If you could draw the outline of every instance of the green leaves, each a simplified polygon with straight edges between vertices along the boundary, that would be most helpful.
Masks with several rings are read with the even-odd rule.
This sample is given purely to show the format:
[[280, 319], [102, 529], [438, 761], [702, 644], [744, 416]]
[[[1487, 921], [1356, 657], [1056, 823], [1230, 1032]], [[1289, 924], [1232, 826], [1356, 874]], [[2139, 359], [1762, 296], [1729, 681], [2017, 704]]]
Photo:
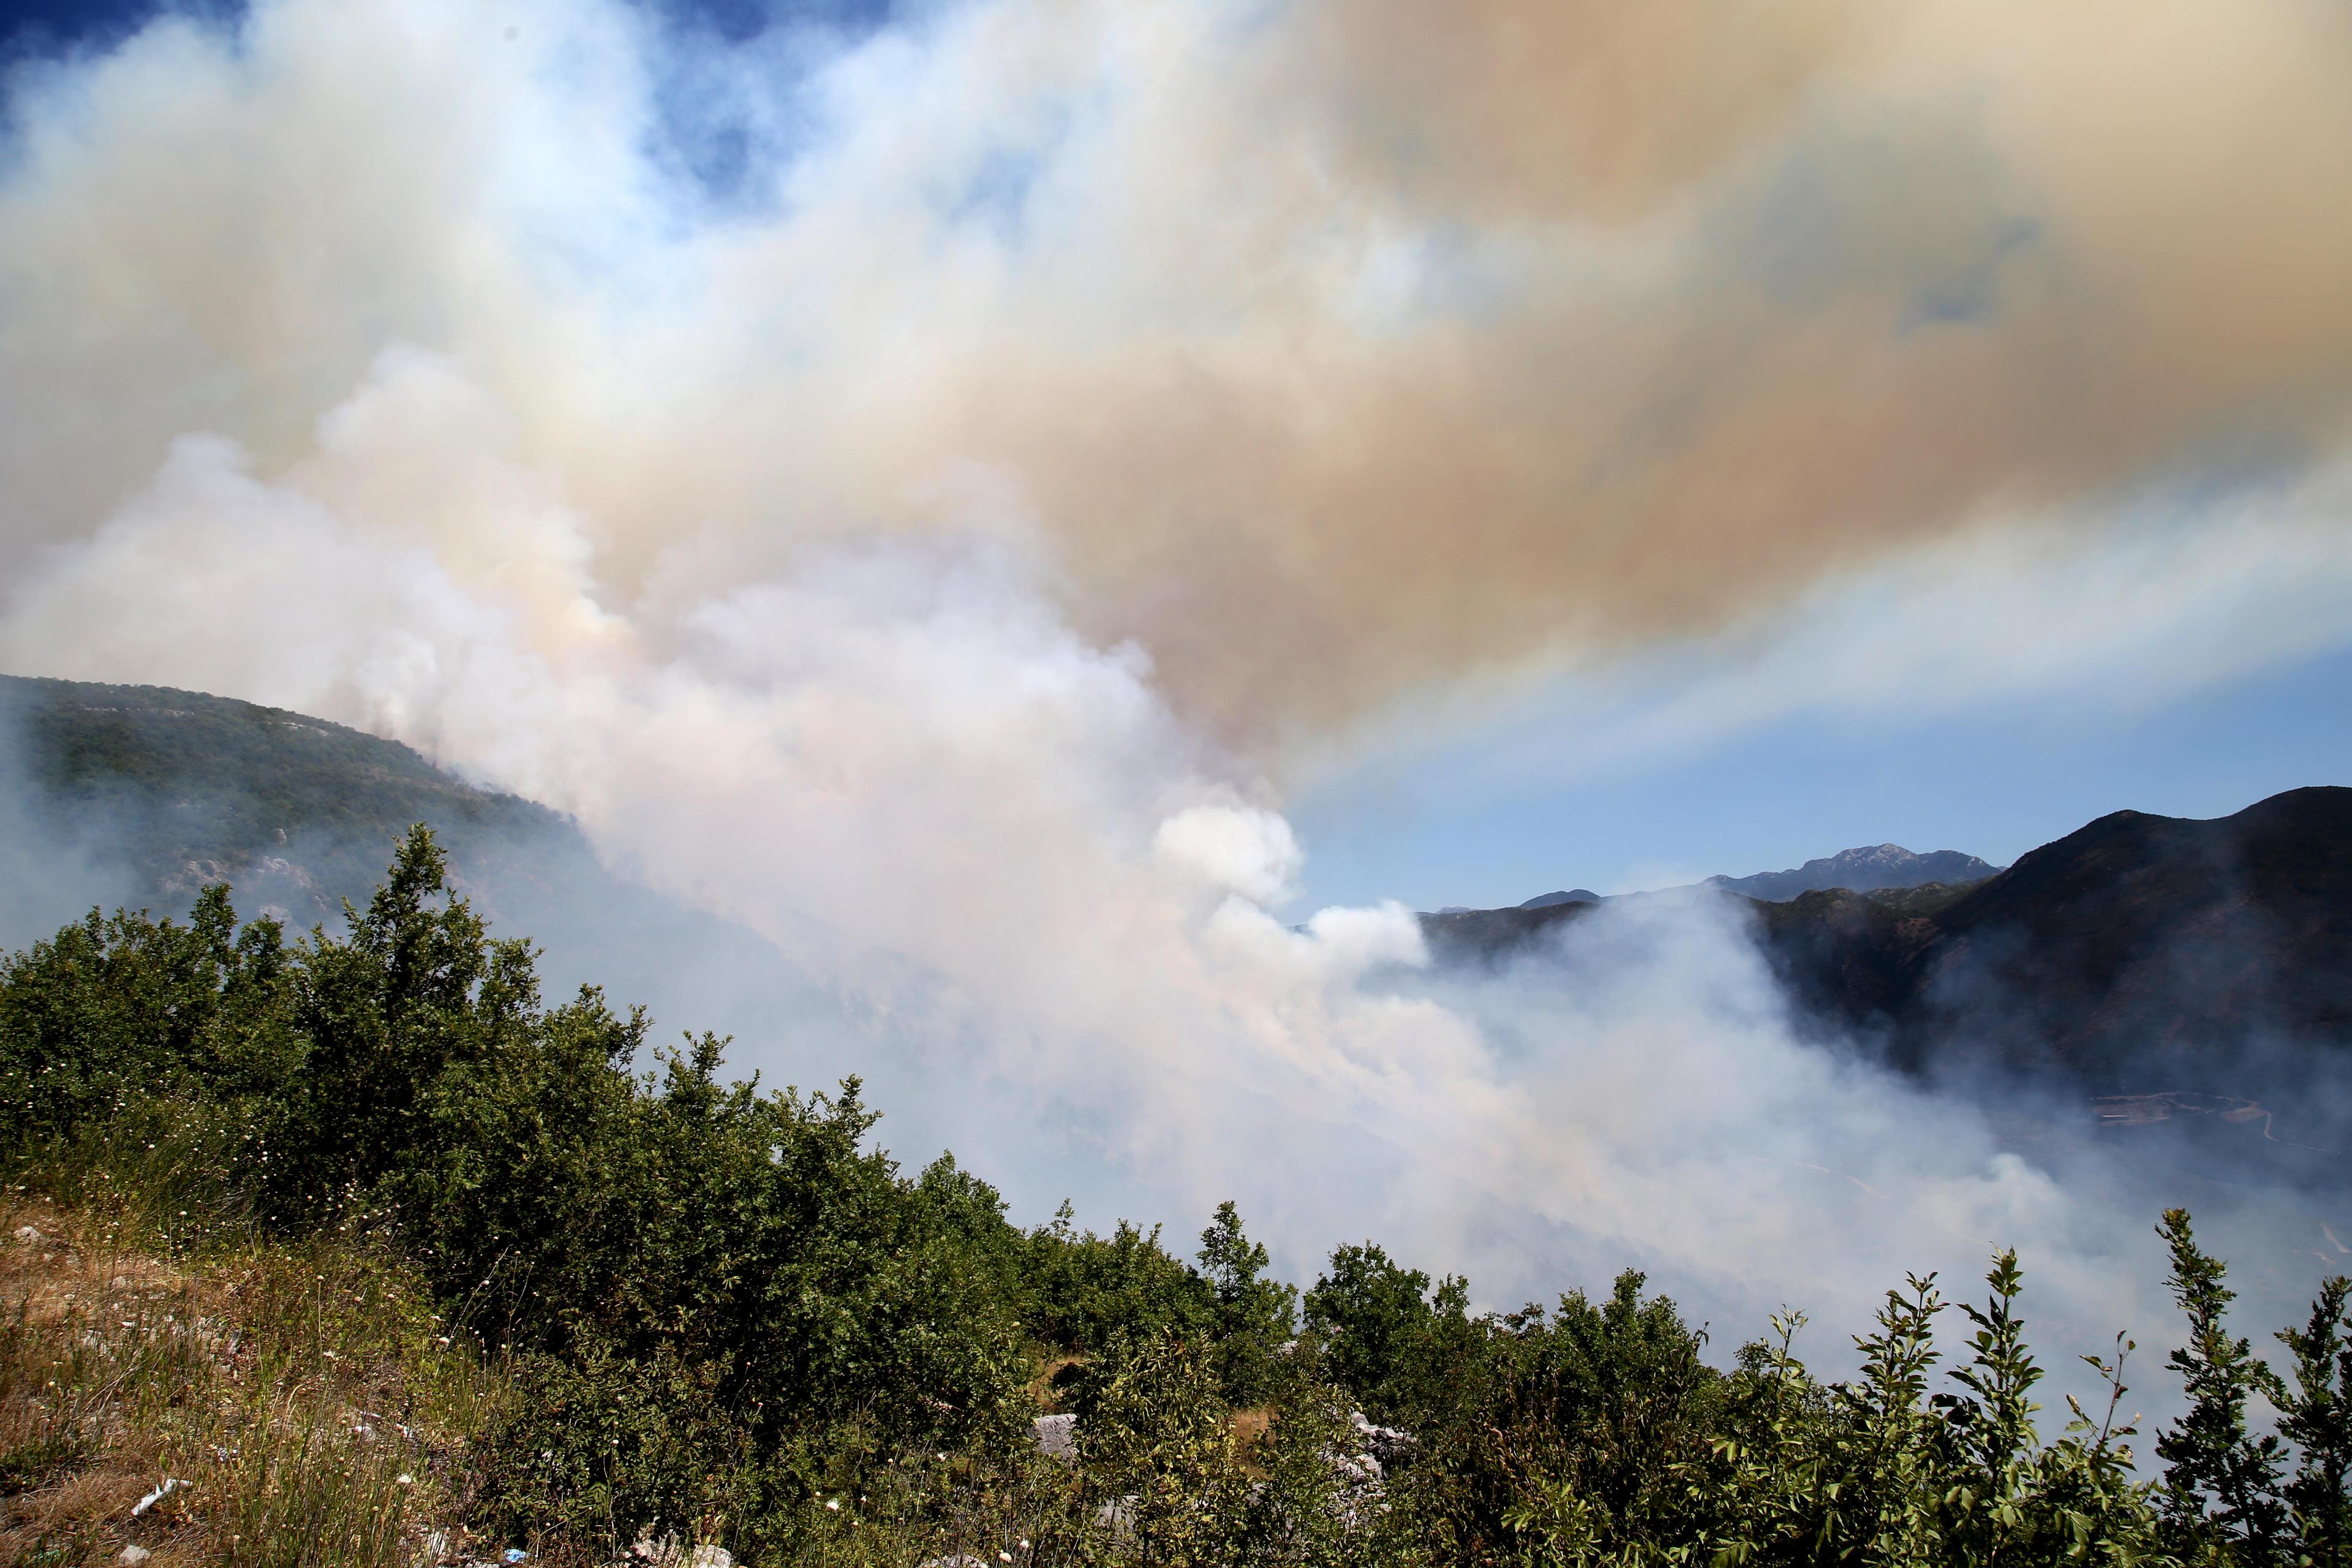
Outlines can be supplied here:
[[1335, 1248], [1326, 1271], [1305, 1299], [1306, 1331], [1320, 1341], [1328, 1374], [1352, 1392], [1374, 1420], [1420, 1426], [1441, 1415], [1459, 1391], [1475, 1337], [1465, 1311], [1466, 1283], [1452, 1277], [1433, 1286], [1428, 1274], [1399, 1267], [1377, 1244]]
[[2024, 1285], [2013, 1254], [1994, 1258], [1985, 1303], [1958, 1306], [1969, 1324], [1966, 1359], [1948, 1371], [1937, 1394], [1935, 1321], [1948, 1307], [1929, 1277], [1886, 1294], [1874, 1331], [1855, 1340], [1864, 1362], [1854, 1379], [1822, 1385], [1792, 1353], [1801, 1315], [1777, 1317], [1772, 1339], [1743, 1348], [1739, 1367], [1692, 1424], [1704, 1436], [1698, 1455], [1652, 1443], [1643, 1473], [1680, 1482], [1673, 1505], [1622, 1501], [1589, 1476], [1590, 1455], [1571, 1450], [1566, 1463], [1528, 1474], [1520, 1500], [1506, 1517], [1540, 1562], [1563, 1563], [1869, 1564], [1876, 1568], [1939, 1568], [1948, 1563], [2160, 1563], [2148, 1485], [2135, 1481], [2112, 1420], [2084, 1424], [2048, 1447], [2038, 1440], [2029, 1392], [2040, 1377], [2024, 1342], [2019, 1303]]
[[[2352, 1562], [2352, 1283], [2327, 1280], [2305, 1324], [2277, 1335], [2294, 1363], [2283, 1379], [2226, 1329], [2226, 1277], [2177, 1210], [2162, 1225], [2189, 1342], [2171, 1357], [2190, 1408], [2158, 1442], [2162, 1487], [2137, 1479], [2119, 1409], [2128, 1341], [2090, 1363], [2109, 1386], [2097, 1417], [2072, 1400], [2065, 1434], [2042, 1441], [2015, 1253], [1993, 1258], [1980, 1300], [1948, 1302], [1930, 1276], [1887, 1293], [1850, 1380], [1818, 1379], [1793, 1352], [1803, 1316], [1786, 1312], [1726, 1371], [1706, 1361], [1706, 1339], [1635, 1271], [1545, 1308], [1473, 1315], [1466, 1282], [1405, 1268], [1372, 1243], [1339, 1247], [1301, 1305], [1228, 1201], [1201, 1234], [1195, 1269], [1135, 1225], [1081, 1234], [1070, 1215], [1024, 1233], [991, 1186], [944, 1155], [911, 1177], [871, 1143], [877, 1117], [854, 1077], [828, 1094], [729, 1080], [722, 1040], [704, 1034], [647, 1056], [648, 1021], [591, 989], [548, 1005], [529, 943], [498, 940], [448, 886], [440, 849], [421, 827], [403, 840], [383, 886], [341, 938], [237, 922], [226, 889], [206, 889], [187, 923], [97, 913], [0, 966], [0, 1124], [19, 1163], [67, 1148], [201, 1168], [223, 1214], [246, 1206], [280, 1233], [363, 1230], [396, 1246], [432, 1285], [447, 1319], [511, 1354], [524, 1392], [486, 1448], [487, 1507], [522, 1530], [625, 1545], [646, 1528], [755, 1545], [766, 1560], [942, 1561], [985, 1542], [990, 1560], [1078, 1563], [1949, 1564], [2273, 1564]], [[1029, 1384], [1076, 1396], [1082, 1464], [1075, 1473], [1033, 1449]], [[1409, 1433], [1367, 1467], [1359, 1410]], [[2280, 1412], [2276, 1436], [2249, 1426], [2256, 1396]]]
[[2295, 1526], [2295, 1543], [2301, 1556], [2315, 1563], [2352, 1562], [2352, 1333], [2347, 1333], [2347, 1301], [2352, 1300], [2352, 1281], [2339, 1276], [2326, 1279], [2305, 1328], [2283, 1330], [2276, 1335], [2294, 1357], [2294, 1386], [2275, 1391], [2282, 1415], [2279, 1434], [2300, 1450], [2296, 1468], [2284, 1493]]
[[[446, 883], [446, 861], [422, 827], [403, 841], [384, 884], [341, 939], [319, 932], [290, 951], [267, 922], [237, 931], [226, 890], [207, 890], [188, 927], [124, 914], [72, 927], [0, 972], [0, 1072], [18, 1140], [102, 1137], [188, 1107], [222, 1133], [196, 1155], [244, 1187], [267, 1224], [296, 1234], [364, 1216], [417, 1261], [458, 1322], [527, 1355], [562, 1410], [602, 1409], [640, 1436], [613, 1431], [628, 1474], [563, 1470], [621, 1515], [685, 1496], [666, 1476], [721, 1475], [855, 1420], [891, 1443], [953, 1444], [1004, 1423], [1026, 1373], [1008, 1289], [1022, 1247], [992, 1190], [945, 1163], [911, 1181], [866, 1142], [877, 1119], [852, 1078], [835, 1094], [772, 1093], [722, 1078], [724, 1041], [700, 1036], [636, 1076], [646, 1020], [615, 1015], [593, 990], [547, 1008], [528, 943], [498, 941]], [[517, 1470], [518, 1496], [548, 1496]]]
[[1276, 1357], [1296, 1329], [1296, 1290], [1288, 1284], [1264, 1278], [1270, 1258], [1265, 1247], [1248, 1240], [1234, 1201], [1221, 1203], [1210, 1226], [1202, 1232], [1199, 1258], [1202, 1276], [1213, 1292], [1214, 1362], [1227, 1398], [1236, 1405], [1256, 1405], [1274, 1394], [1279, 1376]]
[[2167, 1462], [2164, 1512], [2169, 1537], [2184, 1556], [2213, 1558], [2248, 1567], [2287, 1562], [2289, 1517], [2278, 1489], [2284, 1454], [2277, 1436], [2252, 1437], [2248, 1429], [2245, 1408], [2250, 1394], [2285, 1400], [2275, 1374], [2252, 1352], [2248, 1340], [2229, 1335], [2223, 1320], [2234, 1294], [2224, 1284], [2224, 1266], [2197, 1247], [2187, 1210], [2168, 1210], [2158, 1228], [2171, 1257], [2170, 1290], [2189, 1321], [2189, 1340], [2167, 1363], [2181, 1375], [2189, 1410], [2156, 1441], [2157, 1455]]

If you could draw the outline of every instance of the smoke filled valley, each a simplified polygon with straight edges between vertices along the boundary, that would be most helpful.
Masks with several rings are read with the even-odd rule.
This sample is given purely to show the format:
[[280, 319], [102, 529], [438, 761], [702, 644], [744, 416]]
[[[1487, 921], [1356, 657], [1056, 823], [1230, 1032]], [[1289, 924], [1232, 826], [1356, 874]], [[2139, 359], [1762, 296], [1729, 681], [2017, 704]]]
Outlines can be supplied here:
[[[2074, 1105], [2085, 1126], [2236, 1126], [2319, 1186], [2332, 1185], [2352, 1133], [2332, 1089], [2352, 1052], [2352, 789], [2296, 790], [2208, 823], [2116, 812], [2001, 868], [1949, 852], [1887, 868], [1886, 847], [1768, 876], [1710, 879], [1708, 887], [1618, 896], [1666, 907], [1714, 901], [1753, 937], [1801, 1037], [1995, 1104], [2033, 1092]], [[294, 929], [341, 925], [346, 900], [366, 903], [386, 847], [418, 821], [431, 826], [451, 860], [452, 887], [493, 922], [530, 933], [565, 974], [671, 1015], [706, 1021], [733, 975], [777, 967], [782, 955], [751, 931], [682, 907], [604, 866], [576, 824], [536, 803], [473, 786], [402, 746], [308, 716], [170, 689], [0, 678], [0, 744], [15, 767], [10, 898], [0, 939], [27, 943], [90, 902], [151, 907], [183, 918], [204, 886], [231, 883], [245, 904]], [[1502, 909], [1417, 915], [1435, 975], [1510, 977], [1558, 964], [1571, 930], [1613, 900], [1580, 889]]]
[[[2218, 821], [2191, 823], [2123, 810], [2030, 853], [2011, 868], [1955, 886], [1931, 880], [1865, 891], [1828, 886], [1776, 900], [1743, 900], [1765, 952], [1801, 1018], [1823, 1038], [1863, 1038], [1904, 1070], [1949, 1081], [1984, 1076], [2057, 1084], [2110, 1098], [2151, 1094], [2158, 1083], [2293, 1098], [2315, 1136], [2336, 1111], [2322, 1089], [2352, 1037], [2352, 789], [2316, 786], [2279, 795]], [[1426, 917], [1433, 951], [1443, 958], [1495, 965], [1558, 940], [1560, 930], [1601, 907], [1593, 900]]]
[[850, 1568], [2098, 1563], [2267, 1568], [2352, 1563], [2352, 24], [2314, 0], [15, 0], [0, 8], [0, 1563], [33, 1568]]
[[[1712, 1560], [1828, 1562], [1908, 1540], [1931, 1561], [2063, 1560], [2084, 1536], [2140, 1561], [2326, 1561], [2348, 1541], [2343, 1213], [2352, 1189], [2326, 1095], [2347, 1045], [2336, 999], [2352, 819], [2341, 790], [2303, 790], [2209, 824], [2117, 814], [1970, 884], [1808, 890], [1771, 902], [1710, 887], [1418, 917], [1428, 956], [1367, 977], [1538, 1037], [1571, 1060], [1528, 1064], [1528, 1082], [1613, 1070], [1586, 1036], [1618, 1027], [1605, 978], [1737, 932], [1794, 1021], [1780, 1048], [1836, 1110], [1936, 1118], [1895, 1135], [1966, 1143], [1972, 1114], [1994, 1155], [2065, 1191], [2083, 1222], [2147, 1234], [2165, 1210], [2196, 1209], [2101, 1267], [2171, 1266], [2169, 1321], [2127, 1324], [2145, 1350], [2090, 1340], [2117, 1387], [2070, 1376], [2045, 1335], [2080, 1336], [2047, 1217], [2030, 1220], [2024, 1265], [1994, 1237], [1969, 1273], [1862, 1300], [1794, 1300], [1773, 1319], [1696, 1320], [1643, 1267], [1588, 1273], [1583, 1249], [1535, 1241], [1508, 1284], [1544, 1302], [1513, 1309], [1402, 1246], [1326, 1235], [1309, 1268], [1278, 1268], [1235, 1205], [1218, 1205], [1195, 1248], [1151, 1220], [1087, 1229], [1068, 1207], [1016, 1224], [985, 1169], [944, 1153], [918, 1167], [858, 1077], [816, 1094], [733, 1085], [724, 1044], [702, 1034], [669, 1051], [625, 989], [542, 1000], [542, 952], [499, 938], [583, 900], [603, 910], [560, 964], [625, 952], [690, 1016], [695, 979], [783, 961], [753, 933], [687, 912], [604, 868], [567, 818], [467, 784], [398, 745], [302, 715], [168, 689], [11, 680], [13, 926], [25, 927], [77, 880], [171, 912], [90, 917], [26, 942], [0, 976], [0, 1075], [16, 1214], [5, 1456], [19, 1552], [142, 1550], [183, 1561], [241, 1561], [231, 1524], [335, 1536], [334, 1563], [525, 1550], [556, 1562], [724, 1549], [751, 1562], [1554, 1562], [1682, 1549]], [[310, 1321], [306, 1352], [252, 1363], [236, 1347], [296, 1333], [286, 1309], [221, 1293], [306, 1268], [375, 1314]], [[102, 1501], [144, 1465], [186, 1478], [187, 1494], [119, 1524]], [[2314, 1289], [2273, 1375], [2228, 1337]], [[304, 1436], [268, 1441], [236, 1409], [299, 1408]], [[1983, 1021], [2028, 1018], [2051, 1049], [2032, 1063]], [[1813, 1105], [1778, 1153], [1872, 1151], [1822, 1139]], [[2248, 1247], [2232, 1311], [2210, 1237]], [[2146, 1028], [2185, 942], [2208, 959]], [[1916, 1086], [1857, 1099], [1854, 1071]], [[389, 873], [365, 866], [404, 834]]]

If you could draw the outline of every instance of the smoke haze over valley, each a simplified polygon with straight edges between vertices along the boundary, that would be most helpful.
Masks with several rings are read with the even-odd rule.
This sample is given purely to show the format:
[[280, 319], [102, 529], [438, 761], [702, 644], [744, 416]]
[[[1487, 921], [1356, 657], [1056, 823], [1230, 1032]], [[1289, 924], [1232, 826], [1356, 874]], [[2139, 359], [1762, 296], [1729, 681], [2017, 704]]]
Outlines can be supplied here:
[[[160, 899], [218, 875], [305, 927], [378, 870], [402, 818], [446, 825], [461, 884], [563, 984], [597, 980], [676, 1029], [732, 1031], [734, 1068], [813, 1088], [861, 1073], [902, 1153], [950, 1148], [1034, 1223], [1068, 1195], [1084, 1220], [1195, 1221], [1231, 1196], [1293, 1277], [1364, 1236], [1506, 1306], [1639, 1267], [1733, 1344], [1784, 1302], [1811, 1310], [1825, 1363], [1907, 1269], [1971, 1279], [1996, 1245], [2019, 1247], [2051, 1361], [2168, 1332], [2157, 1212], [2189, 1202], [2262, 1321], [2284, 1321], [2352, 1233], [2342, 995], [2345, 915], [2343, 792], [2352, 770], [2338, 712], [2291, 687], [2240, 770], [2105, 773], [1989, 826], [1904, 817], [1905, 774], [1820, 761], [1828, 727], [1843, 759], [2005, 715], [2037, 738], [2127, 724], [2187, 735], [2264, 680], [2338, 690], [2352, 617], [2352, 26], [2315, 3], [1522, 7], [995, 0], [772, 16], [755, 27], [606, 0], [265, 0], [231, 14], [165, 9], [110, 37], [19, 48], [8, 69], [0, 219], [0, 670], [167, 692], [16, 688], [0, 816], [13, 944], [103, 902]], [[1436, 799], [1496, 841], [1507, 810], [1583, 819], [1585, 859], [1482, 838], [1476, 872], [1367, 854]], [[168, 775], [64, 752], [27, 713], [139, 710], [137, 754], [163, 756], [173, 692], [231, 699]], [[1906, 879], [1697, 881], [1888, 838], [1966, 847]], [[1616, 829], [1582, 787], [1666, 798], [1711, 757], [1728, 759], [1673, 829]], [[1416, 910], [1584, 887], [1673, 892], [1441, 917]], [[1830, 829], [1796, 813], [1833, 789], [1888, 804]], [[1325, 838], [1345, 843], [1346, 898], [1320, 897]]]
[[[26, 942], [73, 913], [77, 895], [183, 908], [203, 880], [230, 879], [249, 910], [339, 929], [341, 898], [364, 899], [383, 847], [409, 819], [433, 821], [451, 847], [458, 887], [498, 923], [541, 942], [554, 987], [596, 981], [671, 1026], [731, 1030], [738, 1064], [803, 1084], [856, 1070], [891, 1109], [885, 1141], [914, 1157], [950, 1146], [1035, 1214], [1071, 1194], [1089, 1209], [1186, 1220], [1216, 1190], [1244, 1193], [1297, 1270], [1351, 1227], [1401, 1238], [1512, 1300], [1633, 1265], [1717, 1321], [1752, 1319], [1759, 1292], [1801, 1302], [1833, 1334], [1873, 1280], [2017, 1240], [2038, 1263], [2036, 1306], [2053, 1331], [2094, 1340], [2104, 1322], [2160, 1323], [2139, 1215], [2184, 1200], [2242, 1247], [2241, 1286], [2257, 1309], [2292, 1307], [2347, 1194], [2339, 957], [2319, 952], [2213, 953], [2187, 984], [2173, 983], [2181, 943], [2210, 944], [2219, 868], [2259, 879], [2263, 857], [2295, 867], [2287, 903], [2260, 889], [2237, 919], [2292, 926], [2293, 900], [2319, 900], [2304, 941], [2338, 941], [2352, 892], [2352, 823], [2336, 790], [2279, 798], [2223, 825], [2150, 822], [2159, 843], [2194, 828], [2270, 835], [2264, 852], [2154, 851], [2117, 863], [2114, 823], [2095, 824], [1990, 882], [1752, 901], [1702, 886], [1591, 902], [1429, 917], [1329, 910], [1291, 931], [1229, 905], [1211, 912], [1214, 956], [1297, 966], [1354, 948], [1351, 966], [1319, 979], [1328, 1028], [1350, 1044], [1370, 1016], [1411, 1049], [1452, 1048], [1445, 1114], [1417, 1113], [1361, 1086], [1336, 1112], [1259, 1064], [1156, 1065], [1160, 1086], [1224, 1085], [1232, 1102], [1174, 1120], [1072, 1079], [1030, 1079], [985, 1042], [938, 1038], [939, 1017], [895, 1015], [909, 997], [938, 1007], [942, 976], [905, 965], [861, 990], [739, 923], [713, 919], [609, 870], [571, 823], [529, 803], [465, 786], [400, 747], [295, 715], [164, 689], [7, 682], [19, 816], [0, 845], [14, 865], [6, 938]], [[1905, 994], [1901, 974], [1949, 970], [1968, 943], [2059, 922], [2038, 969]], [[2171, 1035], [2102, 1024], [2096, 1010], [2153, 986]], [[2081, 912], [2084, 900], [2132, 899], [2140, 931]], [[1193, 1187], [1168, 1179], [1177, 1155], [1215, 1162]], [[2138, 967], [2119, 981], [2066, 942]]]

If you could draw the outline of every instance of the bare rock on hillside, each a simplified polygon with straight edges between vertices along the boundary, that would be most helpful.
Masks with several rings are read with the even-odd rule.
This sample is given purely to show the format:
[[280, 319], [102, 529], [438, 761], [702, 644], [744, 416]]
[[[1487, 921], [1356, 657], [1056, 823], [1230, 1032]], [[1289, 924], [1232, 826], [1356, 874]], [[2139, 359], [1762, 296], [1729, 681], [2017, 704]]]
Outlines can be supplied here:
[[1065, 1414], [1036, 1417], [1033, 1424], [1035, 1443], [1040, 1453], [1067, 1465], [1076, 1466], [1078, 1458], [1076, 1438], [1077, 1416]]

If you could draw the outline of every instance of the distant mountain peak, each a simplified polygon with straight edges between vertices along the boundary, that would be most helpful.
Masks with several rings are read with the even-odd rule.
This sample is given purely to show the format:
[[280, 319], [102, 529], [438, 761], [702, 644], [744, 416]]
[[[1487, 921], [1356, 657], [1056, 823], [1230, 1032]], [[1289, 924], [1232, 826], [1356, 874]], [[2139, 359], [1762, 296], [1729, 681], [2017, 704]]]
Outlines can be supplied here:
[[1833, 856], [1809, 860], [1799, 868], [1738, 878], [1718, 875], [1706, 879], [1707, 884], [1764, 901], [1784, 901], [1807, 892], [1840, 888], [1863, 892], [1939, 883], [1958, 886], [1991, 876], [2000, 868], [1977, 857], [1948, 849], [1917, 855], [1896, 844], [1885, 843], [1845, 849]]
[[1545, 909], [1574, 903], [1599, 903], [1600, 896], [1583, 888], [1546, 893], [1526, 900], [1517, 907], [1523, 910]]

